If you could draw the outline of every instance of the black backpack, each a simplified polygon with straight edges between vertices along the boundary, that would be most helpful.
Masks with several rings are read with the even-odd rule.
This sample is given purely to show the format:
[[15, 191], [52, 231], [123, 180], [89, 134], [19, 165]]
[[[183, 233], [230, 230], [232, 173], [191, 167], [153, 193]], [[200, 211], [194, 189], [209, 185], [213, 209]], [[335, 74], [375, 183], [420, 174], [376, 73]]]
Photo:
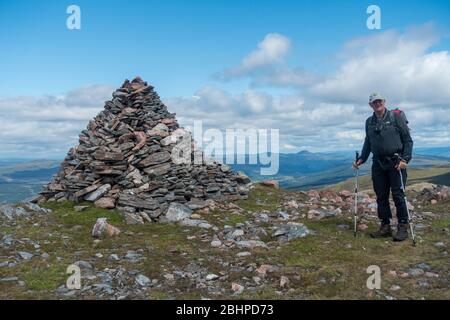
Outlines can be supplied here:
[[398, 132], [401, 133], [401, 129], [399, 125], [398, 124], [398, 120], [399, 118], [403, 119], [406, 124], [407, 129], [410, 130], [409, 126], [408, 125], [409, 121], [408, 121], [404, 112], [398, 108], [392, 110], [390, 110], [389, 114], [390, 120], [395, 126]]
[[[392, 110], [388, 110], [389, 121], [396, 127], [397, 131], [401, 132], [400, 127], [398, 124], [398, 118], [402, 118], [405, 122], [407, 124], [409, 123], [404, 112], [398, 108], [396, 108]], [[376, 119], [373, 115], [372, 117], [372, 122], [375, 126], [376, 123]], [[398, 114], [397, 115], [397, 116], [394, 115]]]
[[390, 115], [390, 121], [394, 122], [397, 126], [397, 119], [395, 117], [394, 113], [396, 114], [406, 122], [407, 125], [409, 122], [406, 117], [405, 113], [401, 110], [398, 108], [391, 110]]

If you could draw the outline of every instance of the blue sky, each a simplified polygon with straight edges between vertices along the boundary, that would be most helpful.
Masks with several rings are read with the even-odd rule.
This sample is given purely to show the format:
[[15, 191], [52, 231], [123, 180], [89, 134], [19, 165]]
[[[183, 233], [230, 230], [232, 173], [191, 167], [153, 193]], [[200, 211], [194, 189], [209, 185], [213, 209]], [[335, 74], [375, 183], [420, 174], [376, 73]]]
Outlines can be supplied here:
[[[374, 32], [366, 28], [366, 8], [372, 1], [264, 1], [236, 0], [146, 1], [106, 1], [102, 0], [76, 1], [10, 1], [0, 0], [0, 34], [3, 47], [8, 49], [0, 52], [3, 74], [0, 90], [0, 94], [8, 95], [27, 94], [59, 94], [75, 87], [92, 83], [103, 83], [120, 84], [123, 79], [139, 74], [157, 87], [162, 96], [189, 95], [210, 79], [211, 74], [237, 62], [267, 33], [275, 32], [288, 36], [294, 44], [290, 61], [320, 73], [329, 72], [335, 65], [333, 55], [344, 42], [356, 36], [368, 35]], [[450, 3], [445, 1], [376, 1], [382, 10], [382, 29], [401, 28], [433, 21], [447, 27], [450, 20]], [[65, 11], [69, 4], [80, 5], [82, 16], [82, 30], [69, 30], [64, 26], [68, 15]], [[239, 90], [240, 83], [230, 86], [232, 90]], [[448, 40], [440, 45], [448, 47]]]
[[[310, 114], [324, 110], [334, 104], [340, 108], [366, 104], [354, 97], [351, 88], [335, 89], [337, 85], [326, 81], [347, 74], [345, 69], [354, 63], [345, 55], [345, 48], [356, 44], [360, 56], [373, 44], [379, 42], [378, 48], [390, 50], [390, 45], [397, 45], [396, 57], [406, 52], [401, 46], [408, 41], [417, 51], [415, 56], [404, 56], [412, 63], [401, 70], [410, 68], [421, 61], [421, 68], [431, 68], [427, 58], [437, 58], [431, 53], [441, 53], [437, 60], [446, 69], [450, 39], [450, 5], [449, 1], [287, 1], [214, 0], [168, 1], [12, 1], [0, 0], [0, 71], [0, 95], [5, 109], [19, 103], [17, 99], [24, 96], [29, 97], [28, 103], [20, 100], [20, 105], [42, 107], [42, 97], [62, 98], [74, 91], [91, 88], [99, 89], [98, 101], [102, 101], [102, 95], [121, 84], [124, 79], [139, 75], [154, 86], [160, 95], [188, 126], [190, 117], [186, 110], [209, 111], [217, 109], [212, 97], [227, 96], [240, 110], [227, 116], [253, 117], [264, 108], [267, 118], [271, 118], [270, 110], [280, 113], [280, 105], [286, 104], [285, 98], [304, 100], [304, 112]], [[277, 59], [269, 61], [264, 66], [290, 73], [294, 69], [313, 76], [312, 82], [275, 84], [266, 80], [274, 75], [273, 70], [268, 73], [259, 67], [223, 79], [228, 71], [235, 69], [265, 41], [271, 44], [271, 34], [287, 46]], [[316, 149], [322, 151], [358, 145], [361, 138], [355, 131], [360, 129], [356, 124], [351, 128], [344, 126], [341, 131], [349, 134], [327, 146], [313, 142], [323, 139], [295, 125], [285, 135], [288, 147], [282, 149], [293, 152], [303, 148]], [[47, 121], [60, 128], [64, 122], [70, 130], [66, 132], [69, 142], [49, 147], [48, 152], [57, 153], [74, 143], [74, 132], [87, 123], [81, 118], [74, 124], [68, 115], [64, 120], [39, 118], [34, 121]], [[369, 30], [366, 26], [366, 8], [371, 4], [379, 5], [382, 15], [382, 30]], [[81, 30], [67, 30], [66, 25], [66, 8], [73, 3], [81, 8]], [[425, 137], [419, 144], [443, 145], [448, 142], [445, 129], [429, 131], [430, 121], [417, 128], [420, 132], [434, 131], [432, 143]], [[446, 81], [425, 70], [419, 74], [424, 83], [437, 81], [436, 89]], [[10, 143], [10, 148], [20, 149], [27, 140], [31, 145], [36, 142], [25, 135], [22, 142], [18, 133], [16, 145], [11, 137], [4, 136]], [[374, 80], [365, 87], [391, 92], [394, 80], [382, 85]], [[393, 101], [399, 105], [411, 105], [408, 95], [410, 86], [398, 97], [393, 94]], [[441, 99], [433, 102], [433, 107], [446, 111], [445, 92]], [[336, 124], [327, 120], [316, 122], [325, 129]], [[415, 106], [410, 109], [413, 118], [420, 118], [419, 107]], [[363, 121], [370, 110], [358, 111], [358, 119]], [[284, 127], [286, 119], [281, 122], [264, 124], [273, 127]], [[373, 58], [384, 62], [386, 57], [376, 56], [362, 59], [369, 62]], [[254, 103], [256, 97], [265, 106], [259, 107]], [[305, 143], [298, 143], [302, 136], [309, 136]], [[361, 92], [360, 97], [365, 97], [371, 92]], [[211, 113], [210, 117], [225, 115]], [[345, 139], [353, 139], [349, 144]]]

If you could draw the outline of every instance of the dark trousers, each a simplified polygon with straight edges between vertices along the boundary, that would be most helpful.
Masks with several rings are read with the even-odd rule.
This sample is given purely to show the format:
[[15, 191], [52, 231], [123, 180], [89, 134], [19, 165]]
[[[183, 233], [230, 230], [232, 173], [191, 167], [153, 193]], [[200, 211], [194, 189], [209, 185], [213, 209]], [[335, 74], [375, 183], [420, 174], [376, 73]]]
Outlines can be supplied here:
[[[392, 190], [392, 195], [395, 205], [397, 213], [397, 218], [400, 223], [408, 223], [408, 216], [404, 193], [401, 188], [401, 184], [399, 171], [395, 169], [393, 164], [381, 165], [375, 158], [372, 165], [372, 175], [373, 187], [377, 198], [378, 216], [383, 222], [388, 223], [392, 217], [392, 214], [389, 203], [389, 195]], [[406, 169], [402, 169], [403, 184], [406, 185], [407, 174]]]

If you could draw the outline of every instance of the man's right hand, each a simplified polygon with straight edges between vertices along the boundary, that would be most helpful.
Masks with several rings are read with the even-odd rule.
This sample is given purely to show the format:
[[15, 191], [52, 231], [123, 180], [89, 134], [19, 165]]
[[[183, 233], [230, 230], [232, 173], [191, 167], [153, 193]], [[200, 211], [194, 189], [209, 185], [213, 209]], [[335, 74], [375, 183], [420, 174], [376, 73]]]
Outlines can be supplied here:
[[364, 162], [360, 159], [359, 159], [353, 163], [353, 168], [355, 169], [359, 169], [359, 166]]

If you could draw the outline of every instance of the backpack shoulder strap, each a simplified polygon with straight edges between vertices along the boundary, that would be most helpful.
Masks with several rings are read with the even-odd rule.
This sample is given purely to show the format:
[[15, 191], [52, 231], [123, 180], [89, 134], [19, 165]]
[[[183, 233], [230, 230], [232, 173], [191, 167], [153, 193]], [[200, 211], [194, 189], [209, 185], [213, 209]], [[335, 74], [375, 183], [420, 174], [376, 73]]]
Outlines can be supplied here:
[[399, 125], [397, 123], [397, 119], [394, 114], [395, 111], [391, 110], [386, 111], [388, 112], [388, 114], [390, 122], [395, 124], [395, 126]]
[[397, 116], [402, 118], [406, 123], [407, 124], [410, 122], [408, 121], [404, 112], [398, 108], [391, 110], [392, 113], [397, 114]]
[[398, 131], [402, 131], [400, 130], [399, 121], [399, 117], [402, 117], [406, 122], [407, 125], [408, 121], [407, 122], [406, 117], [403, 111], [398, 108], [397, 108], [390, 111], [390, 121], [393, 122]]
[[373, 125], [375, 122], [375, 118], [373, 115], [371, 116], [367, 119], [369, 123], [370, 121]]

